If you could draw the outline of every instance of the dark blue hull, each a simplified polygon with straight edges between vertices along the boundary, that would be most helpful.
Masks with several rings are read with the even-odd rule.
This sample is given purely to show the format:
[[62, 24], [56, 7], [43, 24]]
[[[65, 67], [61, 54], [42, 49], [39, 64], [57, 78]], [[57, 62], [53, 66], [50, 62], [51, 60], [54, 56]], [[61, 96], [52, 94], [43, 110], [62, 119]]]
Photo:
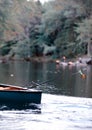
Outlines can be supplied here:
[[[0, 104], [8, 104], [21, 105], [25, 104], [26, 105], [32, 103], [36, 104], [40, 104], [41, 102], [42, 91], [38, 90], [25, 89], [21, 87], [6, 85], [2, 85], [1, 83], [0, 88], [2, 86], [6, 89], [4, 90], [0, 90]], [[10, 87], [10, 90], [7, 89]]]
[[20, 104], [24, 104], [25, 102], [25, 104], [29, 103], [33, 103], [40, 104], [41, 102], [41, 92], [36, 91], [38, 92], [36, 92], [32, 91], [34, 92], [31, 92], [27, 91], [29, 92], [21, 91], [0, 91], [0, 103], [7, 103]]

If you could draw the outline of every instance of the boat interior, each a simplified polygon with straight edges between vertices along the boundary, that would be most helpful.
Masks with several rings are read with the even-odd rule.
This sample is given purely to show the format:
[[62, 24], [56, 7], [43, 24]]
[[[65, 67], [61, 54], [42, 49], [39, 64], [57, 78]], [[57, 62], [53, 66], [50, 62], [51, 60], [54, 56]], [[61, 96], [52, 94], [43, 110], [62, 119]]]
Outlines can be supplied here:
[[0, 90], [16, 90], [14, 91], [19, 90], [26, 90], [28, 88], [16, 87], [18, 86], [13, 86], [9, 85], [11, 86], [6, 85], [2, 85], [1, 83], [0, 88]]

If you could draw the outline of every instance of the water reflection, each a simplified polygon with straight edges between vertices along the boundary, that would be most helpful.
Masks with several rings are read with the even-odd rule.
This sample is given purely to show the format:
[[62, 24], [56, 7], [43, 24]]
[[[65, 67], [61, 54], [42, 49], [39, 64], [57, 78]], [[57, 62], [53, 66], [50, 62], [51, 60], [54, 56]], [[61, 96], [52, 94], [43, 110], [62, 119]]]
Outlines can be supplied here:
[[[68, 66], [64, 67], [57, 65], [56, 64], [51, 62], [47, 63], [30, 62], [16, 61], [17, 62], [13, 61], [15, 62], [11, 62], [4, 64], [0, 64], [0, 73], [1, 71], [0, 79], [1, 83], [5, 83], [17, 85], [24, 86], [30, 86], [32, 81], [37, 82], [35, 83], [40, 83], [44, 81], [49, 81], [40, 86], [38, 86], [38, 89], [42, 89], [43, 91], [43, 93], [49, 93], [54, 94], [75, 96], [82, 97], [92, 97], [92, 90], [91, 86], [92, 82], [91, 78], [92, 76], [92, 66], [76, 66], [78, 67], [72, 66], [73, 67]], [[87, 75], [86, 79], [82, 79], [79, 73], [77, 73], [80, 69]], [[49, 82], [50, 79], [54, 79], [53, 80]]]
[[2, 111], [7, 110], [26, 110], [30, 109], [36, 112], [37, 113], [41, 113], [41, 104], [29, 104], [25, 105], [19, 104], [21, 105], [17, 104], [12, 104], [6, 103], [8, 104], [1, 104], [0, 102], [0, 110], [4, 110]]
[[87, 69], [87, 79], [85, 93], [85, 97], [91, 97], [92, 99], [92, 66], [88, 66]]

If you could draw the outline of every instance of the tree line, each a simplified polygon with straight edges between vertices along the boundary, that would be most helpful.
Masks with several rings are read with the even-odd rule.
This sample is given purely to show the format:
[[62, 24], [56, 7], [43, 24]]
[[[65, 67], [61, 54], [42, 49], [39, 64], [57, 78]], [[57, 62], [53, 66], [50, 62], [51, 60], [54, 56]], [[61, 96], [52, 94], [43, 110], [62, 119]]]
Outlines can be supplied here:
[[54, 58], [60, 57], [64, 55], [68, 57], [75, 57], [75, 56], [88, 53], [90, 57], [92, 55], [91, 45], [92, 41], [92, 0], [54, 0], [41, 4], [40, 0], [36, 1], [30, 0], [31, 1], [23, 0], [0, 0], [0, 55], [4, 56], [24, 58], [37, 56], [50, 55]]

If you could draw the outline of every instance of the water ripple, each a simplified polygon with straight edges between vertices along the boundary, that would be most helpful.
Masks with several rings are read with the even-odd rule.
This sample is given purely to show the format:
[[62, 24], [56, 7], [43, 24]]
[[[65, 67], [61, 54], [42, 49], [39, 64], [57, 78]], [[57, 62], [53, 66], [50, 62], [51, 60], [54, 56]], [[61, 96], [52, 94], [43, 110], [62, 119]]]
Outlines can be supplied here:
[[2, 129], [3, 130], [28, 130], [32, 129], [37, 130], [46, 130], [50, 129], [57, 130], [78, 130], [91, 130], [92, 128], [92, 99], [90, 98], [80, 98], [65, 96], [59, 96], [48, 94], [43, 94], [42, 97], [42, 102], [40, 106], [40, 113], [38, 109], [32, 110], [33, 109], [18, 110], [13, 110], [15, 109], [9, 110], [0, 110], [0, 130]]

